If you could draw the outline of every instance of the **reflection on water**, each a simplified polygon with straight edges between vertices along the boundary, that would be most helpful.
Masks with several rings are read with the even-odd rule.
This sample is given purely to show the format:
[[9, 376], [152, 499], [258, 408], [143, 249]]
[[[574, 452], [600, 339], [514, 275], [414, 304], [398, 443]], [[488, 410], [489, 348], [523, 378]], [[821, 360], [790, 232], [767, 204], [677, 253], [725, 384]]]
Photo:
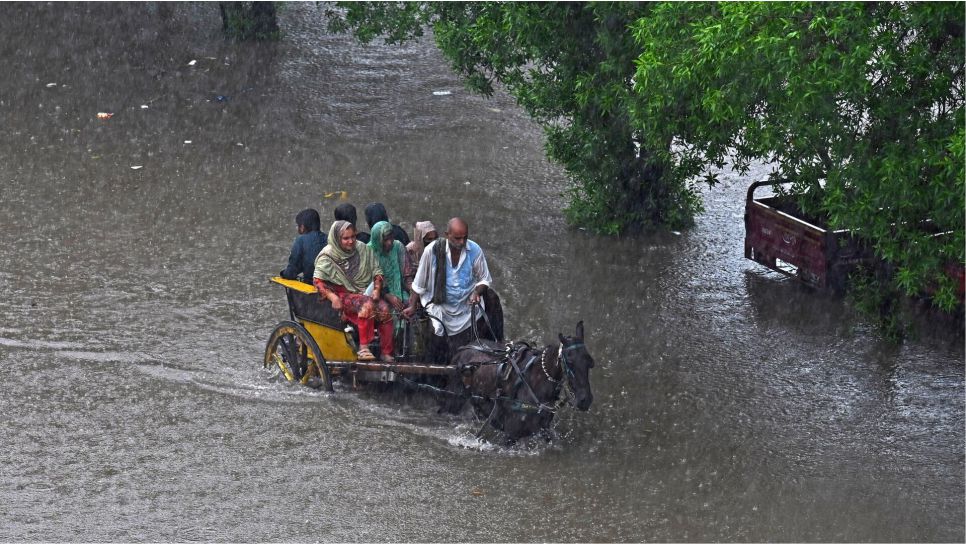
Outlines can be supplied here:
[[[809, 292], [742, 259], [744, 189], [754, 179], [731, 176], [704, 197], [708, 211], [690, 231], [614, 240], [566, 228], [560, 212], [567, 178], [544, 158], [540, 131], [504, 96], [488, 100], [466, 93], [429, 42], [398, 47], [364, 46], [324, 33], [315, 4], [288, 4], [282, 16], [287, 38], [279, 44], [234, 44], [222, 41], [214, 4], [5, 4], [0, 49], [6, 64], [0, 99], [7, 130], [0, 132], [0, 291], [0, 372], [3, 445], [0, 540], [441, 540], [587, 541], [615, 540], [963, 540], [963, 341], [953, 333], [896, 347], [882, 344], [842, 301]], [[268, 332], [287, 313], [282, 290], [266, 281], [287, 258], [295, 212], [341, 190], [359, 207], [379, 199], [407, 230], [416, 221], [462, 215], [484, 249], [504, 301], [510, 338], [548, 342], [583, 318], [596, 365], [592, 377], [596, 402], [589, 413], [563, 413], [553, 444], [534, 442], [509, 451], [474, 441], [475, 419], [440, 415], [425, 396], [340, 389], [330, 394], [269, 382], [259, 367]], [[327, 219], [337, 201], [329, 199], [320, 210]]]

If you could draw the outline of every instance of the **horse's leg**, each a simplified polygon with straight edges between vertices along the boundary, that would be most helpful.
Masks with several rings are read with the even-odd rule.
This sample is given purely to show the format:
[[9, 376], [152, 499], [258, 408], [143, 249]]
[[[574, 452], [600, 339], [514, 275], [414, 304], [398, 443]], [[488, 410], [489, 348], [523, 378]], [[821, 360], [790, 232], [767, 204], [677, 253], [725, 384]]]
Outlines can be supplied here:
[[489, 410], [484, 409], [483, 412], [487, 414], [480, 428], [476, 434], [477, 438], [484, 438], [485, 440], [489, 440], [490, 431], [499, 430], [499, 428], [495, 426], [495, 421], [499, 419], [500, 403], [492, 401], [490, 401], [480, 404], [489, 405]]
[[[514, 412], [509, 410], [505, 410], [502, 425], [503, 430], [509, 438], [515, 440], [536, 434], [541, 433], [549, 433], [549, 425], [553, 418], [553, 414], [524, 412]], [[548, 440], [550, 435], [547, 434]]]
[[[464, 382], [464, 377], [459, 373], [455, 373], [448, 376], [438, 411], [438, 413], [443, 413], [458, 414], [463, 408], [471, 396], [471, 391]], [[453, 362], [458, 364], [458, 360]]]
[[545, 417], [541, 423], [539, 428], [538, 433], [542, 435], [546, 443], [550, 443], [557, 437], [557, 433], [550, 426], [554, 418], [554, 414], [550, 414], [549, 416]]

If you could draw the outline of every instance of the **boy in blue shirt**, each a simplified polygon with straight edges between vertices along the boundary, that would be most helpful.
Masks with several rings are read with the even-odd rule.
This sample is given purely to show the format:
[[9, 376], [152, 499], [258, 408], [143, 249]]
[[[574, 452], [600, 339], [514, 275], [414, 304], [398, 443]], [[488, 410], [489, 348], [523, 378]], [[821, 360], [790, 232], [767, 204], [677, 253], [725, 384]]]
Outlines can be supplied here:
[[321, 250], [325, 247], [327, 240], [326, 235], [320, 232], [321, 223], [319, 213], [314, 209], [304, 209], [295, 217], [299, 235], [293, 243], [287, 267], [279, 273], [281, 277], [292, 280], [299, 279], [305, 283], [312, 284], [315, 260]]

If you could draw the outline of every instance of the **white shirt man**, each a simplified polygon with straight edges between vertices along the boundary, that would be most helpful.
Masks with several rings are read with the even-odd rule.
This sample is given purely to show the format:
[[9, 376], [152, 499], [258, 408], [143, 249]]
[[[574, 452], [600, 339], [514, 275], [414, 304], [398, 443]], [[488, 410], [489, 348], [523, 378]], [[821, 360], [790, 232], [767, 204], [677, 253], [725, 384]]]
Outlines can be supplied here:
[[[413, 291], [419, 295], [421, 304], [431, 316], [436, 317], [433, 321], [435, 334], [439, 336], [458, 334], [471, 326], [472, 306], [479, 303], [482, 311], [481, 293], [490, 286], [492, 281], [485, 257], [479, 245], [467, 238], [468, 227], [461, 218], [453, 218], [448, 222], [444, 239], [438, 239], [425, 247], [412, 286]], [[445, 266], [445, 285], [442, 293], [438, 293], [437, 278], [443, 278], [437, 271], [440, 265]], [[445, 244], [445, 258], [442, 263], [437, 262], [439, 253], [438, 244]]]

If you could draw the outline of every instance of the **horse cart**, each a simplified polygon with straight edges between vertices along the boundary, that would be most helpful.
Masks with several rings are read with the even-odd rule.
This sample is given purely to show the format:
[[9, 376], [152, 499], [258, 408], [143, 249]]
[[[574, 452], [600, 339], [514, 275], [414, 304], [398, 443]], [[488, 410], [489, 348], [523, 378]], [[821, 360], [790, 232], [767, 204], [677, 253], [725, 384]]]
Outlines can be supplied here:
[[275, 373], [278, 379], [332, 392], [334, 381], [341, 380], [352, 384], [397, 382], [431, 392], [442, 400], [441, 410], [458, 413], [467, 402], [471, 403], [478, 416], [485, 419], [478, 436], [488, 427], [498, 430], [510, 441], [546, 428], [562, 403], [569, 401], [580, 410], [587, 411], [592, 401], [588, 373], [594, 362], [583, 341], [583, 325], [579, 322], [575, 336], [559, 335], [560, 344], [547, 345], [539, 349], [522, 342], [503, 343], [479, 338], [456, 351], [452, 360], [442, 363], [428, 361], [427, 346], [430, 326], [403, 335], [393, 362], [359, 360], [356, 356], [354, 332], [310, 284], [274, 277], [270, 281], [285, 287], [290, 319], [277, 323], [268, 339], [263, 360], [264, 368]]
[[453, 366], [423, 362], [421, 350], [411, 344], [404, 345], [395, 362], [389, 363], [376, 360], [357, 360], [353, 332], [328, 302], [321, 300], [314, 286], [298, 281], [274, 277], [270, 281], [284, 286], [291, 318], [277, 324], [267, 342], [264, 359], [264, 368], [278, 371], [282, 379], [333, 392], [333, 380], [350, 379], [354, 385], [364, 382], [396, 382], [402, 376], [440, 376], [449, 377], [456, 374]]

